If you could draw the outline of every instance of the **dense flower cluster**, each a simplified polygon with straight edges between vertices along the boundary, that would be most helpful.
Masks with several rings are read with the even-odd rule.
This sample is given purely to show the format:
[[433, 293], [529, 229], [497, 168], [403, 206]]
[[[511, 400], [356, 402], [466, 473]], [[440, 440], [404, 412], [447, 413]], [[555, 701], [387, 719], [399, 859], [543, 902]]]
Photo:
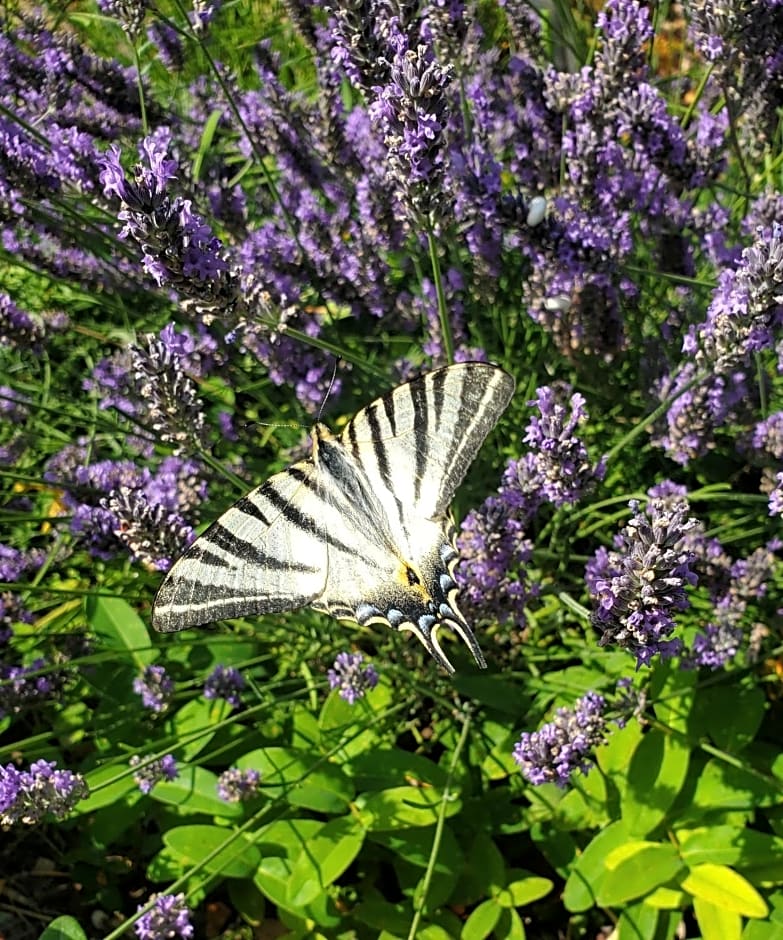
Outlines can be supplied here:
[[170, 753], [159, 759], [150, 760], [139, 755], [133, 755], [130, 760], [130, 766], [137, 769], [132, 778], [143, 794], [147, 794], [151, 791], [155, 784], [162, 780], [171, 781], [179, 777], [179, 772], [175, 758]]
[[727, 268], [722, 272], [705, 320], [690, 330], [684, 342], [684, 351], [689, 357], [676, 373], [664, 377], [658, 386], [661, 399], [673, 399], [666, 417], [666, 430], [655, 439], [672, 458], [684, 465], [713, 446], [715, 431], [739, 416], [752, 399], [749, 383], [753, 357], [762, 350], [774, 348], [776, 330], [783, 321], [783, 226], [775, 223], [769, 227], [760, 227], [753, 245], [744, 250], [736, 268]]
[[173, 681], [168, 675], [163, 666], [149, 665], [144, 668], [142, 675], [135, 678], [133, 682], [133, 691], [141, 696], [143, 706], [157, 713], [161, 713], [167, 709], [172, 699], [175, 687]]
[[48, 663], [46, 659], [39, 657], [27, 665], [0, 665], [0, 717], [20, 712], [25, 708], [53, 698], [60, 693], [64, 685], [65, 677], [62, 671]]
[[226, 802], [234, 803], [249, 800], [257, 794], [260, 786], [261, 778], [260, 772], [254, 769], [241, 770], [237, 768], [231, 768], [221, 774], [217, 783], [217, 789], [219, 797]]
[[[134, 929], [139, 940], [189, 940], [194, 937], [194, 928], [190, 921], [190, 911], [186, 904], [185, 895], [181, 893], [176, 895], [167, 894], [154, 896], [154, 905], [135, 922]], [[139, 910], [146, 906], [140, 905]]]
[[204, 687], [204, 696], [208, 699], [222, 698], [233, 708], [238, 708], [241, 704], [241, 694], [245, 687], [246, 683], [240, 672], [235, 667], [228, 667], [218, 664], [206, 679]]
[[516, 572], [523, 572], [532, 555], [532, 542], [527, 534], [530, 524], [543, 505], [550, 503], [556, 507], [577, 503], [592, 484], [604, 477], [605, 462], [592, 463], [584, 443], [575, 432], [587, 419], [584, 398], [566, 386], [556, 387], [543, 386], [537, 390], [537, 399], [527, 403], [538, 408], [539, 416], [532, 416], [525, 431], [524, 442], [530, 450], [521, 458], [507, 463], [497, 495], [489, 497], [479, 510], [472, 510], [462, 523], [459, 545], [463, 563], [461, 568], [468, 601], [478, 616], [492, 615], [503, 621], [510, 619], [521, 625], [524, 621], [524, 607], [528, 599], [536, 594], [537, 588]]
[[637, 501], [631, 501], [630, 507], [634, 515], [614, 541], [614, 550], [601, 548], [587, 567], [586, 580], [596, 604], [592, 617], [593, 623], [601, 632], [600, 645], [616, 644], [635, 654], [638, 665], [649, 664], [655, 654], [670, 658], [681, 650], [681, 640], [669, 638], [677, 626], [673, 616], [690, 606], [684, 588], [697, 582], [697, 577], [693, 570], [694, 554], [686, 546], [685, 537], [696, 525], [696, 520], [686, 518], [687, 510], [681, 505], [672, 507], [652, 498], [641, 512]]
[[535, 732], [524, 732], [513, 749], [513, 757], [530, 783], [537, 785], [551, 781], [563, 788], [577, 770], [586, 773], [591, 765], [590, 753], [605, 740], [607, 726], [604, 716], [606, 702], [602, 695], [591, 692], [579, 699], [573, 709], [559, 708], [554, 719]]
[[140, 145], [141, 162], [135, 168], [134, 181], [128, 182], [121, 164], [119, 147], [112, 146], [101, 159], [100, 179], [106, 198], [116, 197], [122, 205], [117, 217], [125, 223], [119, 237], [134, 239], [143, 250], [143, 269], [160, 285], [170, 284], [184, 295], [198, 301], [206, 308], [230, 309], [237, 303], [238, 285], [222, 253], [222, 246], [203, 219], [193, 210], [191, 201], [177, 196], [172, 200], [167, 194], [170, 181], [176, 178], [177, 162], [167, 157], [168, 141], [166, 133], [145, 138]]
[[88, 787], [80, 774], [58, 769], [56, 763], [40, 760], [31, 764], [29, 771], [20, 771], [10, 764], [0, 768], [0, 827], [8, 828], [19, 823], [33, 825], [40, 822], [48, 813], [61, 820], [70, 812], [78, 801], [88, 796]]
[[341, 652], [336, 658], [332, 667], [328, 671], [327, 675], [331, 689], [339, 689], [339, 695], [351, 705], [365, 696], [366, 692], [375, 688], [379, 680], [379, 675], [372, 664], [363, 665], [364, 659], [362, 653], [353, 653]]

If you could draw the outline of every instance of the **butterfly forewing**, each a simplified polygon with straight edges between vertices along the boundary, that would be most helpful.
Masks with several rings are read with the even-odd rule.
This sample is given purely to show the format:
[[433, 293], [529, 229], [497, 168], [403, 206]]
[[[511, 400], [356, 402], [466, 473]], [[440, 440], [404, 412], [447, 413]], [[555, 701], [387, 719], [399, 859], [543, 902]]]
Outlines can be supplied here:
[[157, 630], [172, 631], [218, 619], [288, 610], [307, 605], [335, 616], [412, 631], [443, 667], [454, 671], [438, 644], [437, 631], [444, 624], [462, 636], [481, 667], [485, 663], [472, 631], [457, 608], [456, 555], [448, 506], [480, 447], [513, 395], [514, 380], [500, 368], [484, 363], [463, 363], [433, 372], [400, 387], [361, 410], [337, 438], [320, 424], [315, 427], [313, 458], [290, 467], [239, 501], [196, 541], [170, 571], [156, 598], [152, 621]]
[[491, 364], [470, 362], [459, 364], [430, 373], [402, 386], [360, 411], [342, 433], [340, 439], [362, 467], [376, 492], [384, 499], [391, 518], [400, 513], [401, 528], [414, 527], [417, 519], [443, 517], [447, 514], [455, 493], [482, 444], [509, 403], [515, 384], [511, 376]]
[[323, 502], [313, 464], [305, 460], [276, 475], [237, 502], [195, 542], [170, 570], [155, 599], [152, 615], [153, 627], [162, 632], [172, 632], [217, 620], [291, 610], [309, 604], [323, 592], [327, 569], [327, 535], [316, 522]]

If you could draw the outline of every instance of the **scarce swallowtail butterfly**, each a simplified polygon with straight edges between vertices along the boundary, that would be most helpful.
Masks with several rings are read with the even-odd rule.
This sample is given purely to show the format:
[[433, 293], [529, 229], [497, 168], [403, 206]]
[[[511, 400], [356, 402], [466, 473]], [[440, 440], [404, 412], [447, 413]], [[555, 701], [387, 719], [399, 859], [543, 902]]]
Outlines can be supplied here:
[[474, 635], [458, 607], [456, 532], [448, 507], [480, 447], [510, 401], [516, 383], [504, 370], [486, 363], [467, 362], [436, 370], [397, 388], [360, 411], [338, 436], [318, 422], [313, 431], [312, 456], [277, 474], [234, 504], [174, 564], [160, 587], [153, 606], [152, 624], [160, 632], [172, 632], [217, 620], [280, 612], [307, 606], [335, 617], [412, 632], [446, 671], [455, 672], [438, 642], [438, 630], [445, 625], [464, 639], [480, 668], [487, 665]]

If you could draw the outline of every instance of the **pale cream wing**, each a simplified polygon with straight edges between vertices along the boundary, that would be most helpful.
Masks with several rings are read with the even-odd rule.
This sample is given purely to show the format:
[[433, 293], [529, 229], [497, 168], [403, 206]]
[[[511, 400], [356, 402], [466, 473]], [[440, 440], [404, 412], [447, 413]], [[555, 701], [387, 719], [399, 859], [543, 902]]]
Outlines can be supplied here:
[[238, 501], [195, 541], [169, 571], [156, 596], [152, 612], [152, 625], [161, 632], [172, 632], [218, 620], [290, 610], [308, 605], [323, 592], [328, 570], [326, 533], [319, 524], [323, 498], [312, 461], [303, 461], [274, 476]]

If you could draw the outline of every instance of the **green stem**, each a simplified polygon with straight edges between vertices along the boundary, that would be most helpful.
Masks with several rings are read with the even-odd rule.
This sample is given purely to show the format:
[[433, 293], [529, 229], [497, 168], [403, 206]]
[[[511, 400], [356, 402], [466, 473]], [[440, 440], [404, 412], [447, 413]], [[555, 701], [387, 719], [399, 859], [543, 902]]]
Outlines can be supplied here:
[[425, 903], [437, 860], [444, 829], [447, 808], [451, 794], [451, 785], [461, 752], [467, 740], [471, 722], [470, 714], [465, 712], [461, 734], [453, 754], [439, 809], [439, 813], [432, 848], [414, 912], [414, 917], [409, 930], [408, 940], [415, 940]]
[[427, 220], [427, 237], [433, 277], [436, 291], [445, 360], [450, 364], [454, 362], [454, 356], [453, 339], [447, 310], [439, 259], [437, 249], [437, 245], [432, 228], [431, 222]]

